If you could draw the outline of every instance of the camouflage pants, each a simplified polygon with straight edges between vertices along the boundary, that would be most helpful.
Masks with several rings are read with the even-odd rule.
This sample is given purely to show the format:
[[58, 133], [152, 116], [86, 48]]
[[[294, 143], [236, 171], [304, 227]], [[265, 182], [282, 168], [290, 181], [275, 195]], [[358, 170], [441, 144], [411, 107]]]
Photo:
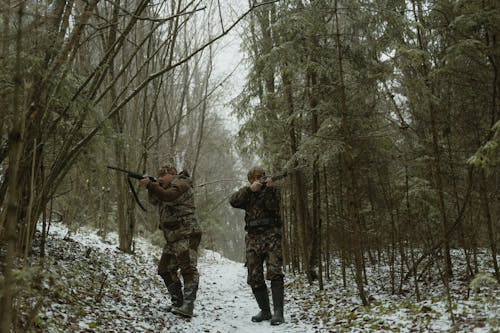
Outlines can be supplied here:
[[181, 236], [179, 239], [173, 233], [176, 231], [166, 231], [165, 229], [164, 234], [167, 242], [163, 250], [158, 267], [158, 273], [164, 280], [167, 287], [176, 282], [180, 281], [177, 271], [180, 269], [180, 273], [184, 281], [184, 289], [197, 289], [199, 281], [199, 274], [197, 268], [197, 260], [198, 256], [197, 251], [201, 235], [202, 234]]
[[246, 246], [246, 264], [248, 272], [247, 282], [253, 289], [261, 287], [265, 285], [264, 272], [264, 261], [266, 265], [266, 276], [267, 280], [273, 280], [282, 279], [284, 275], [282, 269], [283, 258], [282, 257], [281, 232], [277, 229], [273, 229], [268, 232], [260, 233], [247, 233], [245, 240]]

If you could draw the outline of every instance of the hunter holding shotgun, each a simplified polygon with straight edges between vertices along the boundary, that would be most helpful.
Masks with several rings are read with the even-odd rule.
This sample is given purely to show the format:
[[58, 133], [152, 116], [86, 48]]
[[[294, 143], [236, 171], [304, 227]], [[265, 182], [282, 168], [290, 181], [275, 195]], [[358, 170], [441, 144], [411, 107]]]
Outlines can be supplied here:
[[[249, 170], [247, 177], [250, 184], [241, 188], [230, 197], [230, 203], [232, 207], [245, 210], [245, 229], [247, 233], [245, 238], [246, 250], [246, 265], [248, 272], [247, 282], [251, 288], [261, 311], [250, 319], [255, 322], [259, 322], [270, 319], [271, 325], [279, 325], [284, 322], [283, 310], [284, 302], [284, 275], [282, 269], [282, 225], [280, 215], [280, 190], [273, 182], [286, 176], [286, 172], [280, 175], [266, 177], [263, 167], [254, 167]], [[269, 298], [263, 269], [264, 261], [266, 265], [266, 278], [271, 281], [271, 286], [273, 305], [273, 314], [271, 314]]]
[[[171, 297], [172, 305], [168, 310], [176, 314], [187, 317], [192, 317], [199, 281], [199, 275], [197, 267], [197, 250], [200, 243], [202, 233], [197, 221], [192, 182], [186, 172], [178, 173], [174, 165], [169, 163], [162, 163], [158, 172], [157, 179], [147, 176], [140, 180], [140, 185], [148, 190], [149, 202], [158, 207], [160, 218], [159, 228], [163, 231], [166, 241], [158, 267], [158, 273], [163, 279]], [[184, 288], [176, 272], [179, 268], [183, 279]]]

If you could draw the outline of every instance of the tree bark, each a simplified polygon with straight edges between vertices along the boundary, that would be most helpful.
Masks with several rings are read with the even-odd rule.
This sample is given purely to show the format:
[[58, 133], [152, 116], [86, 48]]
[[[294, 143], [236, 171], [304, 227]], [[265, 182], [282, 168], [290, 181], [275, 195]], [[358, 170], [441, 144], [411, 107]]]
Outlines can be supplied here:
[[368, 300], [365, 294], [363, 280], [363, 260], [362, 235], [361, 222], [359, 216], [359, 210], [356, 198], [356, 180], [354, 160], [352, 154], [349, 112], [347, 104], [344, 79], [343, 66], [342, 46], [340, 38], [340, 32], [338, 10], [338, 1], [335, 0], [335, 23], [336, 33], [335, 33], [338, 62], [339, 78], [341, 97], [341, 132], [345, 142], [344, 146], [344, 150], [341, 154], [343, 167], [346, 180], [346, 194], [348, 202], [348, 206], [349, 220], [354, 229], [353, 246], [355, 261], [355, 278], [361, 300], [364, 305], [369, 305]]
[[17, 238], [16, 229], [18, 221], [19, 198], [21, 194], [21, 189], [17, 186], [20, 174], [18, 172], [24, 144], [25, 111], [23, 105], [24, 96], [22, 82], [22, 58], [21, 58], [23, 34], [22, 33], [25, 2], [23, 1], [18, 4], [17, 17], [17, 24], [15, 56], [14, 89], [12, 109], [13, 119], [13, 124], [12, 129], [9, 134], [9, 151], [8, 182], [6, 213], [5, 229], [4, 237], [4, 241], [6, 245], [6, 253], [4, 261], [3, 273], [4, 279], [2, 291], [2, 297], [0, 305], [0, 332], [10, 332], [12, 318], [13, 286], [14, 282], [12, 273], [14, 266], [14, 260], [16, 253], [16, 244]]
[[480, 195], [483, 208], [490, 246], [491, 253], [493, 265], [494, 270], [497, 281], [500, 281], [500, 275], [497, 258], [497, 253], [496, 232], [491, 214], [490, 205], [488, 195], [486, 176], [483, 169], [480, 172]]
[[[302, 266], [306, 269], [309, 283], [312, 283], [312, 277], [309, 270], [310, 266], [310, 249], [308, 229], [309, 221], [307, 206], [307, 190], [305, 186], [305, 178], [302, 171], [297, 169], [298, 164], [295, 160], [292, 167], [291, 180], [292, 191], [295, 201], [293, 204], [294, 210], [294, 216], [296, 217], [297, 229], [301, 251]], [[291, 121], [289, 128], [290, 148], [290, 152], [292, 156], [298, 151], [298, 142], [295, 122], [293, 119], [295, 111], [293, 100], [293, 93], [290, 76], [285, 63], [285, 68], [282, 74], [286, 97], [288, 111]]]

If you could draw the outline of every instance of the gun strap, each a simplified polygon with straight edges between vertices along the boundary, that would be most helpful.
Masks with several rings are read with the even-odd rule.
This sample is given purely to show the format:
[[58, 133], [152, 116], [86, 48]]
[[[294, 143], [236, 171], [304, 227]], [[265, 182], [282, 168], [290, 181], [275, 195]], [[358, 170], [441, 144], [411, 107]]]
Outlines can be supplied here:
[[136, 202], [143, 211], [147, 211], [141, 203], [138, 197], [137, 192], [136, 192], [130, 179], [130, 177], [127, 177], [128, 184], [131, 191]]

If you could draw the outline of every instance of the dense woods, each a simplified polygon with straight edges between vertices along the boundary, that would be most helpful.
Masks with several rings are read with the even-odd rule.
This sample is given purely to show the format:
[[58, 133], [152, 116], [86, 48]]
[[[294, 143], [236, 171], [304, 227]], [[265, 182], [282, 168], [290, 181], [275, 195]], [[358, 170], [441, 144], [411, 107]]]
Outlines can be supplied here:
[[[155, 210], [142, 211], [129, 191], [125, 177], [106, 168], [107, 164], [153, 174], [161, 161], [169, 161], [192, 174], [201, 224], [205, 232], [202, 245], [242, 261], [242, 218], [226, 204], [229, 194], [244, 183], [246, 170], [257, 161], [270, 173], [287, 170], [290, 176], [281, 183], [285, 237], [284, 255], [287, 274], [303, 274], [310, 284], [317, 279], [320, 290], [325, 280], [341, 278], [344, 284], [355, 283], [362, 303], [369, 306], [367, 266], [389, 267], [391, 280], [385, 282], [392, 293], [400, 293], [409, 282], [419, 298], [419, 283], [430, 276], [445, 286], [454, 275], [471, 279], [484, 268], [477, 261], [478, 252], [488, 251], [487, 271], [499, 282], [498, 246], [500, 222], [500, 3], [492, 0], [401, 0], [349, 1], [333, 0], [236, 1], [4, 0], [0, 8], [0, 226], [2, 274], [1, 332], [7, 332], [16, 315], [16, 290], [22, 281], [23, 257], [43, 258], [45, 238], [50, 221], [61, 221], [74, 229], [87, 225], [97, 228], [104, 238], [109, 231], [119, 232], [119, 249], [133, 254], [135, 236], [144, 233], [160, 244]], [[241, 125], [236, 138], [226, 127], [223, 97], [232, 89], [229, 74], [219, 75], [213, 71], [224, 39], [237, 28], [241, 31], [242, 47], [248, 67], [243, 89], [230, 105]], [[455, 266], [453, 253], [466, 258], [466, 270]]]
[[[287, 235], [286, 259], [291, 271], [307, 271], [309, 279], [329, 277], [337, 268], [331, 258], [340, 256], [342, 275], [345, 281], [347, 266], [354, 265], [356, 282], [363, 303], [368, 304], [364, 289], [364, 268], [367, 263], [390, 266], [392, 281], [387, 281], [394, 293], [400, 291], [404, 280], [413, 276], [416, 282], [434, 266], [442, 268], [442, 279], [448, 279], [454, 274], [474, 275], [478, 270], [474, 257], [479, 247], [488, 248], [491, 254], [491, 272], [499, 279], [497, 248], [499, 220], [498, 194], [499, 68], [499, 6], [495, 1], [287, 1], [260, 9], [251, 17], [249, 33], [245, 37], [245, 47], [251, 61], [250, 79], [235, 105], [246, 126], [239, 132], [242, 143], [247, 143], [247, 137], [255, 138], [247, 148], [251, 150], [264, 144], [261, 151], [267, 165], [275, 169], [285, 168], [293, 172], [285, 187], [285, 215]], [[456, 272], [451, 256], [452, 248], [461, 251], [467, 260], [467, 272]]]

